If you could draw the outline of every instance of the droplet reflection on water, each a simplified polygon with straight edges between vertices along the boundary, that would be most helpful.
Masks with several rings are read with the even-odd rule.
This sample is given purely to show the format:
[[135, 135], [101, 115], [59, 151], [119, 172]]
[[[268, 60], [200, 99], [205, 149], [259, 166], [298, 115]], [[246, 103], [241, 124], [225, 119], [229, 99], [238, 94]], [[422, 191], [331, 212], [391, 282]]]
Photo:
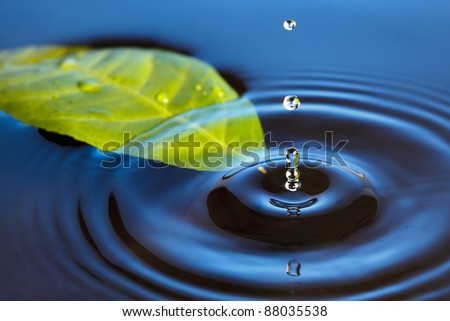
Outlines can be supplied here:
[[297, 261], [293, 259], [292, 259], [287, 263], [286, 272], [287, 275], [296, 277], [301, 275], [300, 271], [301, 269], [301, 264]]

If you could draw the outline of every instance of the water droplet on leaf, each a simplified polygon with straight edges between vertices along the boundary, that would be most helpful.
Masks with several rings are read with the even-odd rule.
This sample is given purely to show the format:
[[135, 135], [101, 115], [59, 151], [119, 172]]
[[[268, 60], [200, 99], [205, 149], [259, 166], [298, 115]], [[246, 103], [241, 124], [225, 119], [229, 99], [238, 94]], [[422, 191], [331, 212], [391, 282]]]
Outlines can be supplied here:
[[296, 96], [292, 96], [288, 95], [287, 97], [286, 95], [283, 101], [283, 106], [288, 110], [295, 110], [299, 107], [301, 103], [299, 98]]
[[156, 96], [156, 98], [157, 102], [163, 104], [168, 104], [170, 100], [167, 94], [168, 93], [162, 92], [160, 93]]
[[77, 63], [76, 61], [77, 60], [72, 57], [69, 57], [65, 59], [59, 64], [59, 67], [62, 69], [70, 69], [75, 67]]
[[285, 30], [292, 31], [296, 26], [296, 22], [294, 20], [288, 19], [284, 21], [283, 26]]
[[223, 89], [218, 87], [216, 87], [212, 89], [212, 93], [218, 97], [222, 98], [223, 96], [224, 98], [225, 93]]
[[78, 88], [83, 92], [88, 93], [97, 93], [101, 91], [101, 86], [97, 81], [93, 80], [89, 80], [87, 81], [81, 81], [77, 83]]

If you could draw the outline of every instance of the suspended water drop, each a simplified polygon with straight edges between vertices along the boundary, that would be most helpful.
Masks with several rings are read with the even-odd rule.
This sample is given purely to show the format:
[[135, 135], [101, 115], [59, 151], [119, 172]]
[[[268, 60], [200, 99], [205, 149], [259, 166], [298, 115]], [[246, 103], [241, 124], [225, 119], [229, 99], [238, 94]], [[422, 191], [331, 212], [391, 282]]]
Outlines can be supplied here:
[[301, 264], [297, 261], [293, 259], [291, 259], [288, 263], [286, 269], [286, 271], [287, 275], [296, 277], [301, 275], [300, 272], [301, 268]]
[[283, 26], [285, 30], [292, 31], [296, 26], [296, 22], [294, 20], [288, 19], [284, 21]]
[[166, 94], [168, 93], [163, 92], [159, 93], [156, 97], [157, 102], [158, 102], [162, 104], [168, 104], [170, 100], [168, 95]]
[[57, 100], [59, 99], [59, 95], [57, 94], [53, 94], [52, 97], [52, 99]]
[[299, 107], [301, 103], [299, 98], [297, 96], [293, 95], [288, 95], [287, 97], [286, 95], [283, 101], [283, 106], [288, 110], [295, 110]]
[[99, 93], [101, 90], [101, 86], [97, 81], [93, 80], [89, 80], [85, 81], [81, 81], [77, 83], [78, 88], [82, 91], [86, 93], [91, 93], [91, 94], [95, 93]]

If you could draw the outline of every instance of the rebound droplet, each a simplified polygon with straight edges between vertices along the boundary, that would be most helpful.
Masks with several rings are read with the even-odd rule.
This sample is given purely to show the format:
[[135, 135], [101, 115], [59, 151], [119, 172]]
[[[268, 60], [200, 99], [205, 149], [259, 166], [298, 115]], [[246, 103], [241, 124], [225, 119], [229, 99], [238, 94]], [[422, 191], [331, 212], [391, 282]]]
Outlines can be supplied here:
[[299, 153], [296, 148], [292, 147], [286, 151], [286, 167], [288, 168], [286, 172], [286, 176], [287, 180], [285, 184], [285, 189], [292, 192], [296, 191], [300, 189], [301, 185], [300, 180], [299, 182], [300, 173], [298, 169], [299, 163]]
[[301, 264], [295, 260], [290, 260], [287, 265], [286, 270], [287, 275], [292, 276], [296, 276], [294, 277], [300, 276]]
[[290, 148], [286, 150], [286, 167], [290, 168], [291, 169], [296, 169], [299, 165], [299, 153], [297, 149], [293, 147]]
[[286, 173], [286, 177], [288, 182], [294, 182], [298, 181], [300, 177], [300, 173], [298, 169], [296, 168], [289, 170]]
[[157, 102], [158, 102], [162, 104], [168, 104], [170, 100], [168, 95], [166, 94], [168, 93], [163, 92], [159, 93], [156, 97]]
[[288, 95], [287, 97], [286, 95], [283, 101], [283, 106], [288, 110], [295, 110], [299, 107], [301, 103], [299, 98], [296, 96], [292, 96]]
[[294, 20], [288, 19], [284, 21], [283, 26], [285, 30], [292, 31], [296, 26], [296, 22]]
[[87, 81], [81, 81], [77, 83], [78, 88], [83, 92], [88, 93], [99, 93], [101, 90], [101, 86], [97, 81], [93, 80], [89, 80]]

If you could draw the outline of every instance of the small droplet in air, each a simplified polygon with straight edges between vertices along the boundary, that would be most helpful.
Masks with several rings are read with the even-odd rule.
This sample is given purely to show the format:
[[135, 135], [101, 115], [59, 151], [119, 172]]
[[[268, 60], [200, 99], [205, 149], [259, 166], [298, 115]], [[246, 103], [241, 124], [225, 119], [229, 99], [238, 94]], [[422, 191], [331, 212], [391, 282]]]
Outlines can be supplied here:
[[286, 269], [286, 274], [290, 276], [294, 276], [296, 277], [301, 275], [300, 273], [301, 265], [298, 261], [291, 259], [288, 263]]
[[162, 104], [168, 104], [170, 100], [168, 95], [166, 94], [168, 93], [163, 92], [159, 93], [156, 97], [157, 102], [158, 102]]
[[284, 29], [288, 31], [292, 31], [296, 26], [296, 22], [294, 20], [288, 19], [284, 21], [283, 25]]
[[59, 99], [59, 95], [57, 94], [53, 94], [52, 97], [52, 99], [57, 100]]
[[99, 93], [101, 90], [101, 86], [97, 81], [93, 80], [89, 80], [87, 81], [81, 81], [77, 83], [78, 88], [83, 92], [88, 93]]
[[196, 84], [195, 87], [195, 91], [200, 92], [202, 91], [203, 87], [201, 84]]
[[287, 97], [286, 95], [283, 101], [283, 106], [288, 110], [295, 110], [299, 107], [301, 103], [299, 98], [297, 96], [293, 95], [294, 96], [288, 95]]

